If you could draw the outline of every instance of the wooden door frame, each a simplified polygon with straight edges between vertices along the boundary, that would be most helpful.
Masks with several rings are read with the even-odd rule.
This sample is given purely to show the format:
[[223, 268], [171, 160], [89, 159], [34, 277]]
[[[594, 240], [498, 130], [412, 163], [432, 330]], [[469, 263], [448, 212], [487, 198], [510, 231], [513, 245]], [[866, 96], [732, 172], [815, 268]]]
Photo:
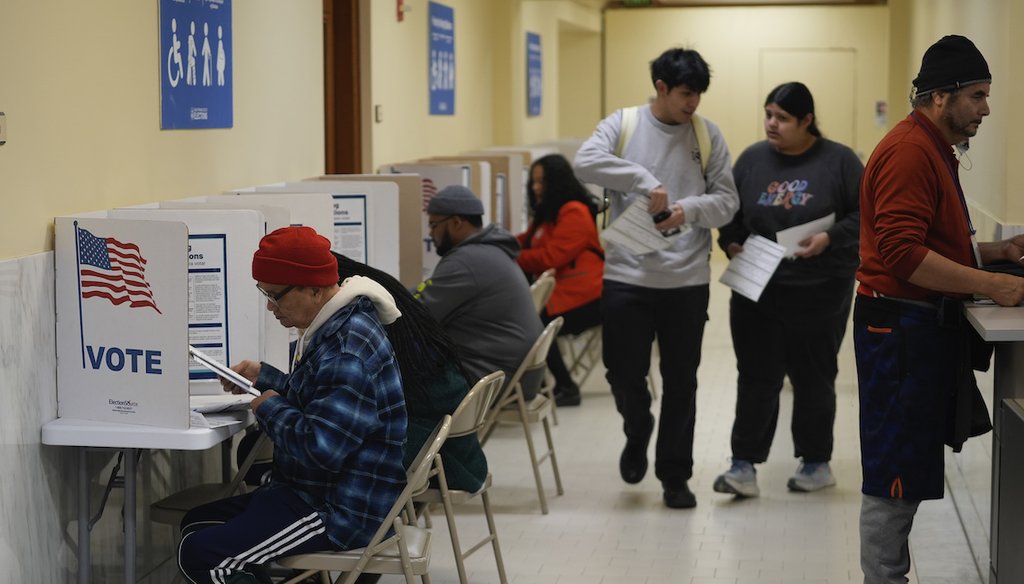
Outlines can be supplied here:
[[325, 173], [330, 174], [362, 172], [361, 141], [361, 93], [359, 0], [323, 0], [324, 32]]

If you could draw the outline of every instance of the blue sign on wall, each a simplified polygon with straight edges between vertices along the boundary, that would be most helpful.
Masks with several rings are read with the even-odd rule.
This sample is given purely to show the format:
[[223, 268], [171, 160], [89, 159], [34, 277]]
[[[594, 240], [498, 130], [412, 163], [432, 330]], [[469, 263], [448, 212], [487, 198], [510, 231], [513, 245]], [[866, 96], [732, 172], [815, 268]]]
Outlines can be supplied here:
[[232, 55], [231, 0], [160, 0], [160, 41], [161, 129], [228, 128], [233, 126]]
[[428, 62], [430, 115], [455, 115], [455, 59], [454, 12], [453, 8], [430, 1], [428, 10], [429, 64]]
[[539, 116], [541, 112], [542, 98], [543, 92], [541, 38], [537, 33], [526, 32], [527, 90], [528, 116]]

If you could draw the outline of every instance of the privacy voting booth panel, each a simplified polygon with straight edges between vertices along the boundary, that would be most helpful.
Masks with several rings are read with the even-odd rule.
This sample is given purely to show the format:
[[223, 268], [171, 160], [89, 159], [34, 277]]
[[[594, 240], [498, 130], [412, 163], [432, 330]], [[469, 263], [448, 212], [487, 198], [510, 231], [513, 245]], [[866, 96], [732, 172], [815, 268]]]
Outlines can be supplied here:
[[[263, 216], [264, 226], [261, 235], [268, 233], [291, 224], [290, 213], [286, 207], [282, 206], [261, 205], [256, 201], [228, 195], [215, 195], [160, 202], [159, 207], [163, 209], [245, 209], [256, 210]], [[260, 328], [262, 332], [259, 339], [260, 349], [260, 359], [286, 372], [289, 366], [289, 353], [290, 329], [283, 327], [265, 307], [259, 311]], [[251, 262], [240, 268], [251, 274]], [[249, 355], [241, 358], [254, 358]], [[231, 365], [241, 359], [236, 359]]]
[[[431, 198], [438, 191], [450, 185], [460, 185], [469, 188], [479, 195], [480, 189], [479, 173], [474, 174], [474, 170], [478, 169], [479, 163], [462, 162], [458, 163], [448, 163], [436, 162], [432, 164], [424, 163], [406, 163], [381, 166], [379, 172], [384, 175], [392, 173], [412, 173], [420, 175], [422, 182], [422, 202], [424, 209]], [[421, 213], [420, 224], [423, 263], [420, 281], [427, 279], [431, 274], [439, 261], [431, 237], [426, 213]], [[489, 207], [489, 196], [482, 199], [486, 216], [490, 216]]]
[[[188, 295], [187, 311], [177, 315], [187, 323], [187, 342], [220, 362], [232, 364], [244, 359], [262, 359], [260, 337], [264, 327], [265, 299], [257, 290], [251, 276], [251, 259], [264, 232], [264, 217], [258, 211], [246, 209], [116, 209], [109, 212], [111, 218], [182, 222], [188, 227], [186, 252], [188, 273], [185, 279]], [[189, 392], [195, 394], [220, 394], [222, 390], [215, 374], [195, 361], [190, 361], [188, 368]]]
[[323, 233], [318, 225], [325, 220], [329, 226], [328, 237], [332, 242], [332, 249], [336, 252], [358, 261], [366, 263], [398, 277], [399, 269], [399, 252], [395, 242], [398, 230], [398, 187], [394, 183], [376, 182], [326, 181], [298, 181], [281, 185], [257, 187], [255, 192], [238, 192], [245, 197], [257, 197], [264, 201], [288, 201], [292, 197], [321, 197], [327, 204], [326, 211], [307, 211], [298, 207], [292, 207], [292, 220], [308, 224]]
[[158, 208], [163, 209], [246, 209], [255, 210], [261, 213], [264, 219], [264, 232], [269, 233], [277, 229], [291, 224], [291, 213], [287, 207], [267, 205], [241, 200], [237, 197], [225, 195], [213, 195], [185, 199], [162, 201], [158, 203]]
[[528, 201], [525, 195], [525, 189], [529, 184], [530, 168], [535, 161], [544, 156], [558, 153], [556, 148], [549, 146], [496, 146], [482, 149], [481, 152], [515, 154], [521, 156], [523, 166], [522, 177], [524, 188], [521, 192], [524, 197], [518, 201], [511, 201], [513, 221], [520, 221], [521, 229], [513, 229], [512, 231], [517, 233], [525, 230], [528, 225], [530, 211]]
[[239, 192], [206, 197], [208, 204], [216, 204], [233, 205], [239, 208], [261, 208], [265, 207], [282, 208], [288, 212], [287, 224], [280, 226], [297, 225], [307, 226], [333, 242], [334, 233], [333, 212], [333, 201], [330, 195], [325, 193], [307, 193], [261, 194], [251, 190], [245, 197], [238, 197]]
[[484, 206], [485, 213], [483, 219], [485, 224], [492, 222], [501, 223], [503, 207], [496, 204], [494, 192], [494, 179], [491, 165], [488, 161], [474, 160], [469, 157], [453, 157], [449, 159], [440, 157], [415, 160], [409, 163], [413, 164], [436, 165], [460, 164], [470, 168], [470, 182], [468, 186], [481, 200]]
[[[512, 229], [512, 222], [510, 212], [510, 174], [511, 164], [508, 156], [503, 154], [465, 153], [460, 155], [436, 157], [430, 160], [449, 161], [475, 161], [484, 163], [490, 167], [490, 197], [492, 213], [490, 220], [499, 224], [506, 229]], [[521, 176], [517, 166], [515, 182], [521, 181]]]
[[374, 182], [384, 182], [394, 184], [398, 187], [398, 229], [390, 244], [397, 245], [399, 264], [399, 272], [396, 276], [408, 289], [416, 286], [422, 279], [423, 254], [420, 227], [423, 212], [422, 195], [422, 178], [415, 174], [343, 174], [339, 175], [325, 175], [308, 179], [304, 183], [317, 181]]
[[59, 217], [55, 219], [55, 247], [58, 417], [187, 429], [189, 425], [188, 360], [188, 332], [186, 316], [188, 308], [188, 230], [182, 222], [124, 220], [96, 217]]
[[507, 161], [506, 199], [506, 216], [508, 220], [507, 229], [513, 233], [520, 233], [527, 228], [528, 204], [526, 197], [526, 189], [529, 184], [529, 163], [525, 162], [529, 156], [519, 152], [472, 151], [464, 154], [474, 156], [478, 155], [482, 156], [497, 157], [501, 160]]

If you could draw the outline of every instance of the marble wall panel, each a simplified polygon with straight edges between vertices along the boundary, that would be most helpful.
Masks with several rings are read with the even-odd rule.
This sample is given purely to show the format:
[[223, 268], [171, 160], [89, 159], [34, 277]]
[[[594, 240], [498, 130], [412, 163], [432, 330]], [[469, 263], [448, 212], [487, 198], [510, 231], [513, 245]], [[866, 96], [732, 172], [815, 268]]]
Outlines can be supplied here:
[[[41, 445], [41, 426], [57, 416], [53, 253], [46, 253], [0, 262], [0, 470], [0, 582], [75, 583], [78, 571], [77, 456], [74, 448]], [[176, 529], [148, 522], [148, 506], [154, 501], [174, 491], [199, 482], [220, 479], [220, 451], [215, 448], [205, 452], [142, 451], [138, 474], [138, 574], [140, 581], [155, 584], [172, 581], [176, 570], [172, 559]], [[90, 535], [93, 583], [122, 582], [123, 557], [121, 508], [124, 496], [120, 488], [114, 488]], [[118, 454], [110, 449], [88, 449], [85, 458], [90, 479], [91, 511], [95, 515]]]

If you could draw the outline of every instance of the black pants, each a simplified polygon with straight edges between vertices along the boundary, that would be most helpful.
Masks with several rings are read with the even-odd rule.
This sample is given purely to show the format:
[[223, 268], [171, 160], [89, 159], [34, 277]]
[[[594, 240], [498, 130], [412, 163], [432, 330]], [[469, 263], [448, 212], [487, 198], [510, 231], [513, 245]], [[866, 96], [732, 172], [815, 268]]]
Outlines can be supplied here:
[[730, 307], [730, 322], [738, 372], [736, 413], [731, 439], [733, 458], [759, 463], [767, 459], [776, 428], [779, 410], [779, 398], [784, 379], [788, 375], [793, 387], [794, 401], [791, 427], [796, 455], [809, 463], [830, 461], [833, 447], [833, 427], [836, 409], [835, 382], [837, 371], [837, 355], [845, 332], [853, 294], [853, 279], [835, 278], [821, 284], [800, 286], [768, 285], [757, 304], [733, 292]]
[[[571, 334], [576, 335], [601, 324], [601, 308], [600, 298], [589, 303], [558, 315], [549, 315], [546, 309], [541, 313], [542, 322], [545, 326], [560, 315], [565, 321], [557, 336]], [[547, 365], [555, 379], [557, 387], [565, 387], [572, 386], [574, 382], [562, 356], [557, 342], [553, 342], [547, 358]]]
[[647, 385], [652, 343], [657, 338], [660, 354], [660, 371], [663, 383], [655, 462], [656, 475], [667, 489], [680, 486], [692, 476], [697, 375], [709, 296], [709, 285], [667, 289], [651, 289], [605, 280], [602, 301], [603, 331], [603, 358], [616, 406], [623, 419], [623, 429], [628, 441], [646, 441], [653, 433], [653, 419], [650, 412], [651, 398]]

